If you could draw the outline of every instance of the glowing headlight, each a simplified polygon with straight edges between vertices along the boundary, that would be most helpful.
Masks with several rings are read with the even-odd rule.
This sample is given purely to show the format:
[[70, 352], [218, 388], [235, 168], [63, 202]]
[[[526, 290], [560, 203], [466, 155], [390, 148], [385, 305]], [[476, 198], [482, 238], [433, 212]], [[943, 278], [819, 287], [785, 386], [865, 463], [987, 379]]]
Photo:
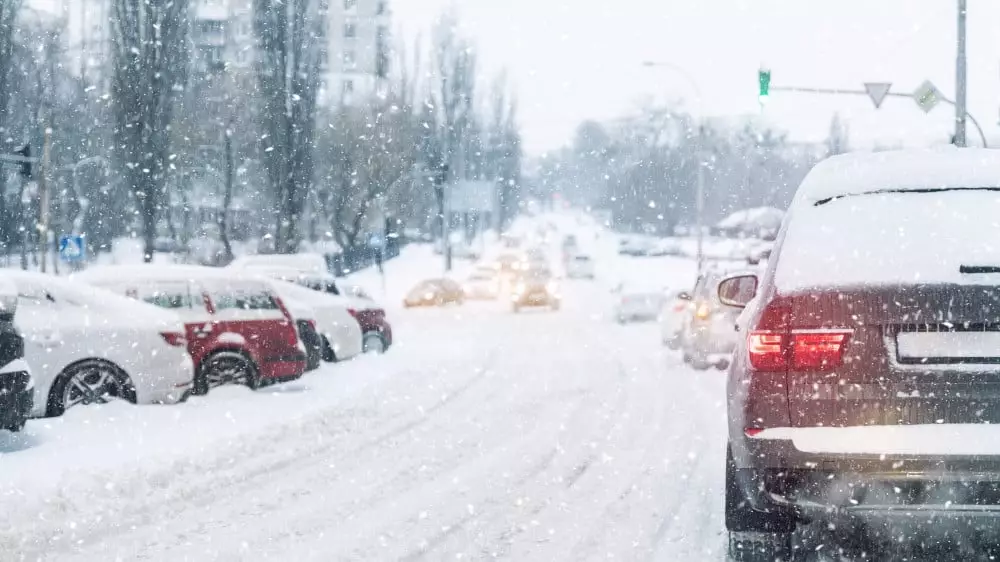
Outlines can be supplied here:
[[703, 319], [701, 320], [707, 319], [710, 315], [711, 311], [707, 303], [703, 303], [695, 310], [695, 316], [699, 319]]
[[550, 293], [556, 293], [558, 290], [558, 284], [554, 281], [549, 281], [546, 286], [547, 291]]
[[425, 300], [432, 300], [434, 297], [434, 293], [432, 292], [427, 292], [423, 295]]
[[525, 291], [526, 289], [526, 285], [522, 282], [517, 284], [514, 291], [520, 293]]

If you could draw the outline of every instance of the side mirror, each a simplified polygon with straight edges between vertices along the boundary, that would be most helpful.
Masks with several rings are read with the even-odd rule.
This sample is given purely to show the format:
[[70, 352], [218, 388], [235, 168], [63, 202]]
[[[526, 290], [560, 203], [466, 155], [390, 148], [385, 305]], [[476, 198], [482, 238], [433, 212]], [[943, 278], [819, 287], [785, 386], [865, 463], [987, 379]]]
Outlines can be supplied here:
[[719, 301], [724, 305], [739, 308], [745, 308], [748, 303], [756, 296], [758, 281], [757, 276], [752, 274], [743, 274], [725, 278], [718, 284], [718, 293]]
[[692, 299], [691, 295], [687, 292], [681, 292], [676, 295], [676, 299], [683, 301], [691, 301]]

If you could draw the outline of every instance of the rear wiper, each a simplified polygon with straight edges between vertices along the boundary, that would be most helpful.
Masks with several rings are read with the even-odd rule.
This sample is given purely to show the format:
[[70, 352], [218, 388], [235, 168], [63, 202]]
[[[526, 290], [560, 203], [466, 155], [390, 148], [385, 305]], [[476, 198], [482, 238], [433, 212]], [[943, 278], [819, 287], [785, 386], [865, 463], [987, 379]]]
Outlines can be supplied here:
[[972, 274], [995, 273], [1000, 273], [1000, 266], [994, 265], [960, 265], [959, 272], [963, 274]]
[[832, 196], [816, 200], [812, 206], [821, 206], [839, 199], [864, 195], [924, 193], [937, 193], [953, 191], [1000, 191], [1000, 187], [975, 187], [971, 188], [965, 187], [942, 187], [940, 188], [925, 188], [903, 189], [899, 188], [893, 189], [879, 189], [871, 191], [844, 194]]

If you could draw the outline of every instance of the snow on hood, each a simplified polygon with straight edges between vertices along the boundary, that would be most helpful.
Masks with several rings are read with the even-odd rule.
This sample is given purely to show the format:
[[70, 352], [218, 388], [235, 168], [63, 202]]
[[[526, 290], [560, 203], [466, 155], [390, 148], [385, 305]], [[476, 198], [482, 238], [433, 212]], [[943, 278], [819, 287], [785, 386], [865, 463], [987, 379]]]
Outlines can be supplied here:
[[891, 190], [896, 191], [950, 188], [954, 189], [969, 188], [1000, 187], [1000, 151], [974, 148], [956, 148], [950, 146], [932, 149], [917, 149], [868, 153], [855, 152], [831, 157], [817, 164], [808, 174], [798, 189], [792, 206], [811, 205], [819, 201], [841, 196]]

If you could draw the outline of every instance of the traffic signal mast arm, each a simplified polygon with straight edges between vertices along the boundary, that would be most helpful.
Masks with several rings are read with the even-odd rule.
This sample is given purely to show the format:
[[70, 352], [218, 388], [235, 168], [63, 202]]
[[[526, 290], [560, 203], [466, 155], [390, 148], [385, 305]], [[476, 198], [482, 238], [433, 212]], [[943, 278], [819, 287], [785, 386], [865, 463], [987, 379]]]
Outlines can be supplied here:
[[[770, 86], [769, 91], [806, 93], [836, 95], [853, 95], [870, 96], [869, 92], [865, 90], [860, 90], [833, 88], [822, 88], [787, 86]], [[976, 128], [978, 132], [984, 147], [988, 148], [988, 143], [983, 130], [977, 121], [971, 113], [966, 112], [966, 116], [973, 124]], [[914, 99], [913, 94], [896, 92], [886, 92], [884, 96], [901, 97]], [[956, 105], [954, 101], [938, 93], [937, 98], [938, 100], [954, 107]]]

